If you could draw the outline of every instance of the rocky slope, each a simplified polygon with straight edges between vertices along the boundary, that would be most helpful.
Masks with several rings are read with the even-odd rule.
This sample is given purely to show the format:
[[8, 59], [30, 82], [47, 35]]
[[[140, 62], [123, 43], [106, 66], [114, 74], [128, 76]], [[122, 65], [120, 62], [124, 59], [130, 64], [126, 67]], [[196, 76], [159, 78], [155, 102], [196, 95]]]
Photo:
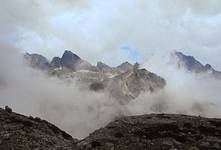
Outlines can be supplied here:
[[221, 79], [221, 72], [216, 70], [209, 64], [204, 65], [193, 57], [194, 56], [188, 56], [180, 52], [174, 52], [173, 54], [172, 52], [172, 56], [171, 54], [173, 60], [175, 60], [175, 62], [178, 68], [183, 68], [188, 71], [190, 72], [197, 73], [197, 74], [200, 73], [205, 73], [212, 74], [210, 75], [218, 79]]
[[0, 108], [0, 149], [3, 150], [77, 150], [75, 143], [78, 142], [75, 140], [69, 135], [52, 124], [51, 124], [46, 121], [39, 118], [28, 117], [11, 112], [13, 111], [9, 108], [7, 106], [5, 110]]
[[122, 118], [110, 123], [105, 127], [96, 131], [86, 138], [78, 143], [81, 149], [89, 150], [93, 149], [100, 150], [221, 150], [221, 119], [210, 119], [199, 117], [180, 115], [154, 114], [149, 115], [126, 117]]
[[164, 87], [166, 83], [164, 79], [160, 77], [155, 74], [150, 72], [145, 69], [139, 69], [135, 67], [134, 66], [133, 71], [129, 71], [121, 74], [111, 79], [109, 83], [108, 84], [108, 91], [110, 91], [111, 95], [112, 95], [117, 99], [119, 99], [121, 103], [124, 103], [133, 99], [139, 96], [141, 92], [154, 92]]
[[152, 150], [221, 150], [221, 119], [210, 119], [206, 118], [182, 115], [162, 114], [154, 114], [138, 116], [133, 116], [120, 118], [110, 123], [105, 127], [97, 130], [84, 139], [80, 140], [74, 139], [69, 135], [55, 126], [46, 121], [39, 118], [28, 117], [15, 113], [8, 107], [4, 109], [0, 109], [0, 149], [3, 150], [145, 150], [143, 149]]

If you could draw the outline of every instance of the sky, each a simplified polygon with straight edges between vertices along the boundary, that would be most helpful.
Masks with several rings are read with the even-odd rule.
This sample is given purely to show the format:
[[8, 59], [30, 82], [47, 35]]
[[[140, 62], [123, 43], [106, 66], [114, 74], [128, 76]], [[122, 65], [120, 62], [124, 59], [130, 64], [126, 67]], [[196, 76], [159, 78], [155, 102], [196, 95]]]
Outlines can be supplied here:
[[94, 64], [98, 61], [102, 61], [110, 65], [116, 65], [124, 61], [137, 62], [143, 62], [149, 59], [157, 53], [168, 53], [175, 50], [184, 52], [186, 54], [194, 56], [204, 64], [209, 63], [217, 69], [221, 70], [220, 56], [221, 56], [221, 0], [123, 0], [111, 0], [107, 1], [99, 0], [9, 0], [0, 0], [0, 42], [10, 44], [17, 48], [22, 52], [39, 53], [44, 55], [50, 59], [54, 56], [61, 56], [64, 50], [68, 49]]

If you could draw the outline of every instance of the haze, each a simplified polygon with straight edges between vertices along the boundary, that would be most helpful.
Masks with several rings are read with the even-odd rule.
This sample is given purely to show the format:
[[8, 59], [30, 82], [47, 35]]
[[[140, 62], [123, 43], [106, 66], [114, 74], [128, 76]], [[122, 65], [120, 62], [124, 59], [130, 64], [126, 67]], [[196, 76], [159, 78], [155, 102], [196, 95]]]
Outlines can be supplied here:
[[[17, 112], [29, 115], [38, 116], [51, 122], [57, 125], [74, 136], [81, 138], [86, 136], [91, 132], [105, 125], [117, 117], [124, 115], [132, 115], [150, 113], [177, 113], [206, 116], [211, 117], [221, 117], [221, 106], [220, 97], [221, 81], [210, 78], [207, 74], [198, 76], [178, 69], [168, 64], [168, 56], [171, 51], [178, 50], [195, 57], [205, 64], [208, 63], [218, 70], [221, 70], [220, 55], [221, 57], [221, 0], [119, 0], [111, 0], [107, 1], [97, 0], [47, 0], [49, 1], [41, 0], [36, 1], [32, 0], [0, 0], [0, 107], [8, 105]], [[22, 56], [26, 52], [42, 54], [50, 59], [54, 56], [60, 56], [66, 49], [70, 50], [93, 64], [99, 61], [115, 66], [125, 61], [134, 62], [139, 61], [142, 67], [154, 72], [166, 79], [167, 83], [166, 87], [162, 90], [154, 94], [144, 93], [137, 98], [126, 105], [120, 106], [115, 100], [111, 99], [105, 94], [79, 90], [74, 81], [67, 85], [66, 83], [54, 77], [49, 77], [40, 71], [32, 69], [24, 65]]]

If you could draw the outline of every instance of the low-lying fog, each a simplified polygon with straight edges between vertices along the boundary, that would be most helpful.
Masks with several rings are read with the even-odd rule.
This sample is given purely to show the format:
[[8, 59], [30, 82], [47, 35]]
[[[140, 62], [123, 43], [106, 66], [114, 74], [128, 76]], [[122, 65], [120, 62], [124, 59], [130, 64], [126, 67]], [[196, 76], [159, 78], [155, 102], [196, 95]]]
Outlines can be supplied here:
[[137, 98], [125, 105], [120, 105], [116, 100], [112, 99], [104, 94], [83, 90], [85, 91], [79, 90], [74, 81], [68, 84], [61, 80], [55, 77], [49, 77], [40, 71], [34, 70], [24, 65], [20, 51], [11, 47], [2, 45], [0, 51], [0, 103], [1, 107], [7, 105], [13, 108], [13, 111], [27, 115], [37, 116], [53, 123], [69, 133], [76, 138], [82, 138], [97, 129], [105, 125], [117, 117], [124, 115], [134, 115], [150, 113], [178, 113], [211, 117], [221, 117], [221, 103], [220, 99], [221, 95], [221, 81], [210, 78], [208, 75], [194, 75], [181, 70], [178, 70], [169, 63], [167, 58], [163, 55], [155, 55], [140, 67], [146, 67], [146, 69], [154, 72], [166, 79], [167, 84], [164, 89], [156, 93], [143, 93]]

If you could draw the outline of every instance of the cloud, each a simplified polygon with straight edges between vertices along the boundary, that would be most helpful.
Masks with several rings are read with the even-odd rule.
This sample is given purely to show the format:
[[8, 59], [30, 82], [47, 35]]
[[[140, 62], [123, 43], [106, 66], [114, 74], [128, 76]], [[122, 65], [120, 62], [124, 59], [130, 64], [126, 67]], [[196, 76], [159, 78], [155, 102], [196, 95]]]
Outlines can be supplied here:
[[207, 75], [197, 76], [180, 71], [167, 64], [167, 57], [158, 54], [153, 56], [147, 63], [141, 65], [148, 67], [152, 71], [156, 72], [165, 78], [167, 83], [166, 87], [160, 91], [155, 93], [143, 93], [137, 98], [124, 105], [120, 105], [118, 100], [112, 99], [105, 93], [96, 93], [80, 87], [74, 80], [70, 81], [61, 80], [55, 77], [51, 77], [37, 70], [33, 70], [25, 65], [22, 58], [22, 54], [16, 48], [0, 43], [0, 70], [0, 106], [3, 107], [8, 104], [16, 112], [28, 115], [37, 116], [53, 123], [69, 133], [74, 137], [79, 138], [83, 138], [96, 129], [104, 126], [114, 119], [123, 115], [133, 115], [151, 113], [178, 113], [204, 116], [211, 117], [220, 117], [221, 112], [220, 111], [221, 104], [219, 100], [220, 96], [221, 81], [210, 79]]
[[[218, 0], [203, 0], [205, 1], [197, 0], [162, 0], [158, 2], [162, 8], [163, 12], [164, 13], [172, 15], [180, 15], [184, 14], [188, 11], [194, 14], [203, 16], [206, 15], [216, 15], [220, 13], [220, 11], [221, 5], [220, 7], [221, 2]], [[176, 13], [171, 13], [174, 12]]]
[[[8, 0], [1, 2], [0, 11], [0, 70], [0, 102], [1, 106], [10, 105], [15, 111], [29, 115], [39, 116], [52, 122], [70, 133], [75, 137], [83, 137], [87, 135], [95, 129], [99, 128], [120, 115], [130, 115], [157, 112], [178, 113], [192, 114], [216, 117], [220, 117], [220, 104], [219, 99], [221, 95], [219, 94], [220, 82], [203, 76], [197, 77], [175, 70], [168, 65], [167, 54], [172, 50], [180, 50], [188, 54], [192, 54], [204, 63], [210, 63], [221, 70], [220, 58], [221, 50], [220, 38], [221, 33], [220, 24], [220, 10], [221, 2], [218, 0], [206, 0], [202, 1], [196, 0], [136, 0], [112, 0], [108, 1], [96, 0], [57, 1], [33, 0]], [[89, 61], [94, 63], [101, 60], [109, 64], [118, 64], [128, 59], [135, 59], [131, 55], [133, 54], [141, 56], [140, 60], [143, 66], [154, 72], [164, 77], [167, 81], [167, 87], [158, 93], [153, 94], [145, 93], [127, 105], [121, 106], [113, 100], [101, 93], [88, 92], [87, 90], [79, 90], [74, 81], [68, 85], [66, 83], [55, 78], [49, 77], [39, 72], [23, 66], [21, 52], [27, 51], [40, 53], [50, 57], [57, 55], [61, 55], [65, 49], [70, 49]], [[130, 46], [127, 48], [137, 51], [122, 51], [122, 45]]]
[[81, 138], [86, 136], [97, 128], [105, 125], [116, 116], [117, 116], [121, 110], [117, 102], [112, 100], [104, 93], [100, 93], [90, 92], [85, 89], [79, 89], [79, 83], [77, 86], [74, 81], [66, 83], [66, 82], [55, 77], [50, 77], [43, 73], [25, 66], [21, 58], [22, 55], [14, 48], [10, 46], [0, 44], [0, 66], [1, 70], [0, 75], [0, 106], [3, 107], [8, 104], [16, 112], [42, 118], [55, 124], [72, 135], [77, 138]]
[[[2, 2], [1, 7], [1, 16], [0, 17], [1, 27], [0, 31], [1, 35], [0, 40], [9, 42], [9, 41], [25, 51], [42, 53], [50, 58], [55, 55], [61, 55], [64, 49], [70, 49], [91, 62], [95, 63], [111, 52], [113, 55], [118, 53], [119, 48], [126, 43], [133, 45], [140, 53], [146, 57], [151, 53], [158, 51], [166, 51], [176, 49], [197, 56], [200, 60], [210, 63], [220, 69], [219, 58], [221, 46], [219, 40], [221, 31], [220, 26], [221, 22], [217, 21], [221, 19], [220, 10], [221, 2], [218, 0], [149, 0], [151, 1], [139, 0], [135, 1], [131, 0], [123, 0], [121, 1], [113, 0], [106, 2], [100, 0], [50, 1], [38, 0], [40, 1], [26, 0], [10, 0]], [[110, 60], [105, 62], [113, 65]], [[122, 56], [118, 56], [120, 61]]]

